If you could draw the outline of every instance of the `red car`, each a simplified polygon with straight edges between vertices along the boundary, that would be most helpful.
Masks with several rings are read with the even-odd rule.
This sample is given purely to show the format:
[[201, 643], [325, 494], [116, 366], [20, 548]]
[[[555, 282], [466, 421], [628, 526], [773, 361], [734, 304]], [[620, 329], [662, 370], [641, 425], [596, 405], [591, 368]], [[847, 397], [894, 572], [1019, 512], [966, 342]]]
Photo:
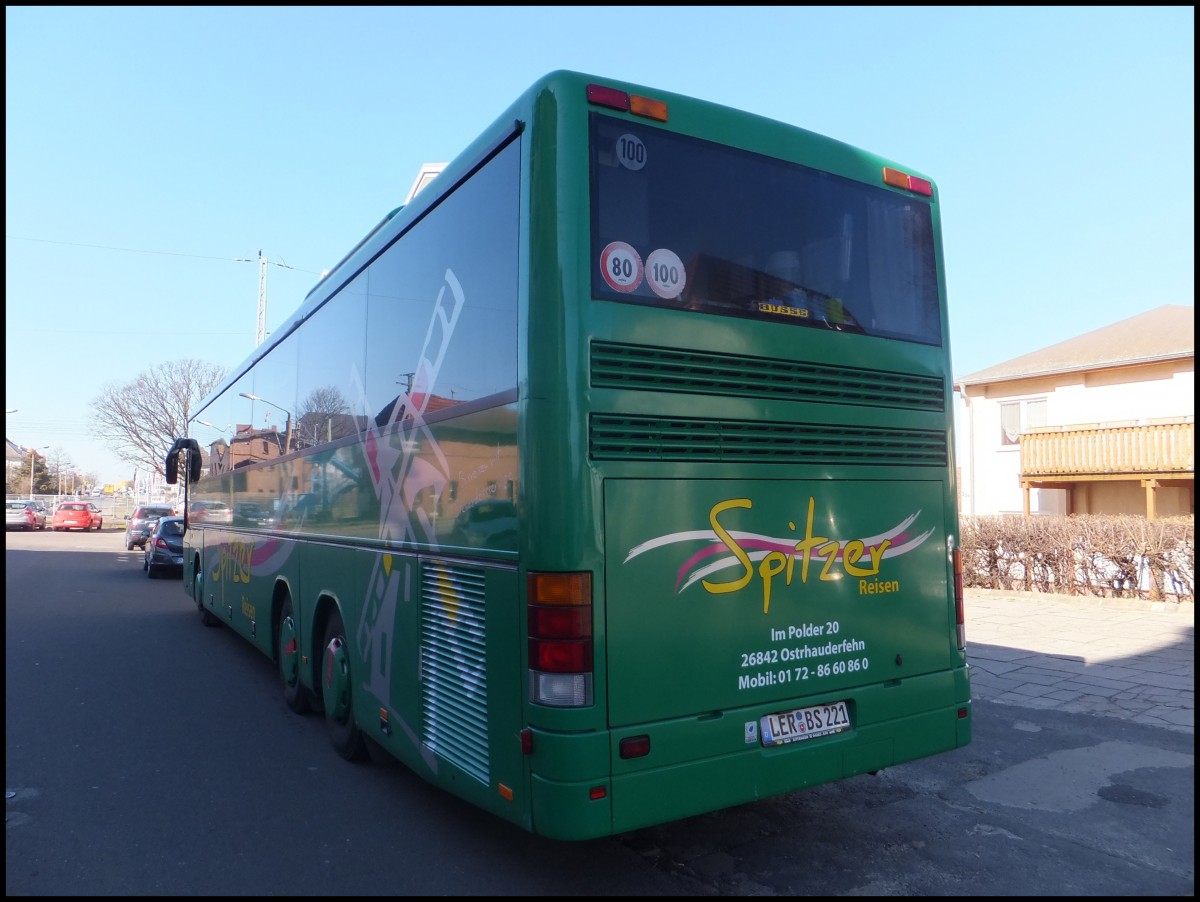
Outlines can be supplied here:
[[93, 529], [98, 531], [102, 528], [103, 517], [99, 509], [91, 502], [76, 501], [60, 502], [54, 513], [51, 526], [52, 531], [76, 529], [85, 530]]

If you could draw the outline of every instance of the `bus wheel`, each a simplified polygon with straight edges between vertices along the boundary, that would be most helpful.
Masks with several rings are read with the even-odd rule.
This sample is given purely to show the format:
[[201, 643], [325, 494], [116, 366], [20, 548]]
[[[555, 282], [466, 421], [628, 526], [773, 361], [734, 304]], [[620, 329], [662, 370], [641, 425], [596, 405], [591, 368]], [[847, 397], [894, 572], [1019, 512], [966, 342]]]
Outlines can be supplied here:
[[205, 607], [203, 599], [204, 588], [203, 581], [203, 570], [200, 557], [195, 557], [193, 585], [194, 599], [198, 609], [201, 621], [205, 627], [211, 627], [219, 624], [220, 620]]
[[322, 669], [322, 696], [328, 734], [335, 749], [345, 760], [354, 761], [362, 760], [366, 753], [364, 738], [354, 721], [352, 702], [352, 679], [350, 667], [350, 651], [345, 638], [343, 622], [339, 612], [335, 609], [328, 620], [324, 635]]
[[288, 708], [297, 714], [306, 714], [310, 709], [310, 701], [308, 693], [300, 678], [300, 664], [299, 643], [294, 619], [292, 602], [289, 595], [284, 601], [277, 626], [276, 643], [279, 671], [284, 700]]

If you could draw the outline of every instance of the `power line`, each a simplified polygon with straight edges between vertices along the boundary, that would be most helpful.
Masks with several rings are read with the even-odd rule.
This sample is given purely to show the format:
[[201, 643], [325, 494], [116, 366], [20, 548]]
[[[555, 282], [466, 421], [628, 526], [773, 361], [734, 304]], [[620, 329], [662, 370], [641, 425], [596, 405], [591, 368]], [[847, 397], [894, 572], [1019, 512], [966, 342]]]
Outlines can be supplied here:
[[[16, 240], [65, 246], [107, 250], [152, 255], [184, 257], [192, 259], [213, 260], [227, 262], [246, 262], [246, 258], [234, 258], [215, 256], [130, 248], [36, 238], [6, 234], [6, 240]], [[267, 261], [282, 267], [313, 275], [320, 275], [320, 273], [303, 269], [274, 261]]]
[[[24, 236], [6, 235], [6, 240], [16, 240], [65, 246], [162, 256], [170, 256], [227, 262], [256, 262], [251, 258], [240, 257], [234, 258], [130, 248], [36, 238]], [[256, 346], [261, 345], [266, 338], [267, 272], [268, 265], [312, 275], [322, 276], [323, 274], [293, 266], [281, 260], [269, 260], [260, 248], [257, 259], [260, 268], [256, 328]], [[209, 333], [229, 335], [241, 333]], [[153, 334], [143, 332], [143, 337]]]

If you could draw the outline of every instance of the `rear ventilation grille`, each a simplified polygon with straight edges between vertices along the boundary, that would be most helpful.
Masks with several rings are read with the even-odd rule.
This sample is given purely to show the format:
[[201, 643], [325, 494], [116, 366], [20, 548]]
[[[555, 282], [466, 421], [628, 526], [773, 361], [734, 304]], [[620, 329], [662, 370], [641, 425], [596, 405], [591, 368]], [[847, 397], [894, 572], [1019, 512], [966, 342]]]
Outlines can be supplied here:
[[788, 424], [723, 420], [592, 414], [589, 423], [589, 449], [592, 460], [628, 460], [706, 462], [786, 463], [807, 465], [946, 466], [948, 459], [945, 434], [937, 431], [811, 424]]
[[945, 407], [944, 383], [939, 377], [783, 360], [657, 348], [596, 341], [591, 344], [591, 383], [594, 387], [674, 392], [909, 409], [942, 412]]
[[433, 751], [485, 784], [489, 783], [489, 775], [484, 573], [478, 569], [424, 561], [421, 573], [421, 627], [422, 741]]

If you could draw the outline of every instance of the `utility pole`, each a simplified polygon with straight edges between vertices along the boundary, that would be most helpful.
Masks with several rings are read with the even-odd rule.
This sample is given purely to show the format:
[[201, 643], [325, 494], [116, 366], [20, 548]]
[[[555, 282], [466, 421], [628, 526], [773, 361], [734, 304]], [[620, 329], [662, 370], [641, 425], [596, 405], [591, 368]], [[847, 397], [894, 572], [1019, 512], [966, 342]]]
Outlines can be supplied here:
[[259, 276], [259, 289], [257, 311], [256, 348], [264, 342], [266, 333], [265, 329], [267, 297], [267, 260], [260, 248], [258, 255], [260, 271]]
[[51, 446], [47, 445], [40, 448], [30, 448], [30, 455], [31, 472], [30, 477], [30, 500], [34, 500], [34, 493], [35, 489], [34, 480], [34, 475], [38, 450], [46, 450]]
[[[267, 271], [268, 265], [274, 265], [287, 269], [295, 269], [295, 267], [276, 261], [270, 261], [260, 248], [258, 252], [257, 261], [259, 265], [259, 285], [256, 324], [256, 347], [261, 345], [265, 341], [266, 333], [267, 282]], [[233, 262], [255, 262], [250, 258], [235, 258]]]

